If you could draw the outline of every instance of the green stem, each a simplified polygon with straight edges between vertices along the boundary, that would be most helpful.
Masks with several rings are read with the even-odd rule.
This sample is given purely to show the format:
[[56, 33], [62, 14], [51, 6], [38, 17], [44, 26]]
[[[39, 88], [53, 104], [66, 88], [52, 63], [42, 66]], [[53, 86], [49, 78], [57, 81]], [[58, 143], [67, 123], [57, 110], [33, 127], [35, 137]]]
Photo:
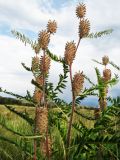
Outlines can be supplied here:
[[76, 49], [76, 53], [77, 52], [81, 39], [82, 38], [79, 38]]
[[[34, 155], [33, 160], [37, 160], [37, 142], [35, 138], [34, 140]], [[34, 132], [34, 136], [36, 136], [37, 129], [36, 122], [36, 116], [35, 118], [35, 123]], [[36, 106], [35, 109], [35, 117], [37, 114], [37, 107], [39, 106]]]
[[45, 94], [45, 49], [43, 52], [43, 100], [44, 108], [46, 103]]
[[[45, 88], [45, 84], [46, 79], [45, 75], [46, 77], [45, 72], [46, 74], [45, 65], [45, 56], [46, 50], [44, 50], [43, 53], [43, 99], [44, 107], [47, 107], [48, 110], [46, 99]], [[46, 132], [46, 155], [48, 159], [49, 160], [50, 160], [49, 146], [48, 137], [48, 127], [47, 125]]]
[[[69, 66], [70, 72], [70, 77], [72, 92], [72, 109], [70, 118], [69, 123], [67, 135], [66, 143], [67, 149], [66, 160], [69, 160], [69, 149], [70, 145], [71, 133], [72, 126], [73, 118], [75, 107], [75, 97], [73, 89], [72, 80], [72, 65]], [[76, 47], [76, 52], [77, 52], [81, 39], [80, 36]]]
[[67, 146], [68, 152], [66, 158], [66, 160], [70, 159], [69, 158], [68, 156], [69, 152], [70, 141], [71, 135], [71, 131], [72, 125], [73, 117], [75, 106], [75, 98], [72, 85], [72, 69], [70, 65], [70, 76], [72, 91], [72, 109], [69, 123], [67, 137]]
[[48, 134], [48, 127], [47, 125], [46, 138], [46, 148], [47, 156], [48, 160], [50, 160], [50, 156], [49, 147]]

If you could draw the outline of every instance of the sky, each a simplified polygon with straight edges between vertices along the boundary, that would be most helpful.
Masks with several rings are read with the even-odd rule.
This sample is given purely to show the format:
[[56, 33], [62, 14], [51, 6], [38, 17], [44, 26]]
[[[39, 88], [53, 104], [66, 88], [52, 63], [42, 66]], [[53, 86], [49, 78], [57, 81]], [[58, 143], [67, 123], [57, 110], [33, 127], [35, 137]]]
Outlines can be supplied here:
[[[91, 26], [91, 32], [96, 32], [112, 28], [114, 30], [112, 34], [101, 38], [95, 39], [83, 39], [80, 44], [76, 57], [73, 64], [73, 75], [80, 70], [84, 72], [93, 82], [97, 82], [94, 68], [98, 67], [102, 74], [103, 66], [102, 67], [91, 60], [94, 59], [101, 61], [102, 57], [105, 55], [109, 56], [109, 59], [118, 65], [120, 60], [119, 56], [120, 52], [120, 47], [119, 43], [120, 35], [120, 0], [81, 0], [83, 1], [77, 0], [23, 0], [18, 1], [14, 0], [0, 0], [0, 87], [7, 90], [18, 94], [25, 95], [28, 89], [32, 94], [34, 90], [34, 87], [31, 83], [31, 79], [34, 79], [32, 73], [28, 72], [22, 67], [21, 62], [25, 63], [29, 68], [31, 65], [31, 59], [34, 55], [34, 52], [29, 45], [26, 46], [12, 35], [10, 31], [14, 29], [24, 34], [33, 40], [36, 40], [39, 32], [42, 30], [46, 29], [47, 22], [50, 20], [56, 20], [58, 27], [57, 32], [51, 38], [49, 46], [50, 51], [59, 56], [64, 56], [64, 51], [66, 42], [74, 40], [77, 44], [78, 38], [78, 29], [79, 21], [75, 14], [75, 9], [78, 4], [82, 2], [86, 4], [87, 9], [87, 13], [86, 17], [90, 20]], [[59, 74], [62, 73], [62, 67], [59, 63], [52, 62], [51, 65], [49, 81], [54, 83], [56, 85], [59, 79]], [[68, 78], [68, 83], [66, 89], [60, 97], [67, 101], [71, 101], [71, 91], [70, 82]], [[109, 89], [109, 95], [115, 96], [120, 95], [120, 83], [113, 87]], [[93, 97], [88, 97], [82, 104], [93, 106], [97, 105], [97, 98]], [[119, 72], [109, 65], [108, 66], [112, 71], [113, 74], [116, 73], [120, 76], [120, 72]], [[86, 81], [84, 87], [88, 87], [90, 86]], [[5, 95], [0, 93], [0, 95], [7, 96]]]

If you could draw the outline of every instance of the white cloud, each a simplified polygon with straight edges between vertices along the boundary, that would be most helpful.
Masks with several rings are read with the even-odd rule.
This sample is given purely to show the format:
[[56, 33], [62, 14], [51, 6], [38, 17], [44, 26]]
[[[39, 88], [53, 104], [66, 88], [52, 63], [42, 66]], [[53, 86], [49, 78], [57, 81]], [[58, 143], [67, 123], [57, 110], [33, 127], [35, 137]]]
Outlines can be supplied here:
[[85, 0], [85, 1], [87, 5], [88, 11], [88, 15], [90, 19], [93, 26], [94, 27], [101, 27], [101, 26], [103, 27], [108, 26], [106, 27], [116, 26], [120, 26], [120, 21], [118, 20], [120, 15], [120, 11], [119, 7], [120, 5], [120, 1], [118, 0], [115, 1], [111, 0], [104, 0], [106, 1], [102, 0], [100, 1], [96, 0], [88, 1], [90, 0]]
[[[28, 28], [36, 32], [39, 28], [40, 27], [44, 27], [49, 19], [56, 19], [59, 25], [60, 29], [67, 33], [71, 34], [71, 30], [76, 30], [76, 23], [77, 17], [75, 20], [75, 9], [77, 2], [73, 2], [72, 5], [68, 2], [64, 3], [68, 5], [64, 5], [62, 8], [57, 7], [57, 9], [52, 7], [52, 5], [53, 1], [41, 0], [42, 1], [32, 0], [22, 0], [20, 1], [10, 0], [5, 3], [4, 0], [0, 0], [0, 12], [1, 10], [0, 16], [0, 20], [1, 22], [10, 23], [8, 24], [12, 26], [11, 27], [28, 29]], [[120, 1], [118, 0], [115, 1], [111, 0], [105, 0], [107, 1], [102, 0], [100, 1], [96, 0], [88, 1], [90, 0], [85, 0], [85, 2], [87, 6], [87, 16], [90, 19], [93, 30], [97, 28], [104, 28], [105, 26], [109, 27], [116, 26], [120, 26], [119, 15], [120, 17], [120, 9], [119, 11]]]
[[30, 0], [23, 0], [19, 1], [11, 0], [6, 3], [2, 0], [0, 2], [0, 11], [1, 9], [0, 19], [1, 21], [6, 22], [12, 27], [19, 28], [28, 28], [34, 30], [35, 30], [37, 26], [37, 30], [40, 24], [45, 24], [46, 20], [50, 19], [49, 18], [49, 15], [47, 10], [45, 11], [42, 7], [40, 8], [37, 2], [38, 1]]
[[30, 90], [33, 88], [31, 84], [30, 86], [30, 81], [32, 77], [32, 75], [26, 71], [25, 71], [21, 65], [21, 62], [26, 62], [26, 65], [27, 63], [29, 67], [31, 64], [31, 56], [33, 56], [33, 52], [29, 47], [25, 47], [22, 43], [15, 39], [7, 36], [0, 36], [0, 73], [0, 87], [6, 88], [8, 90], [14, 91], [22, 94], [26, 92], [26, 90], [30, 88]]
[[72, 33], [71, 30], [74, 31], [76, 30], [76, 23], [75, 18], [77, 19], [75, 15], [74, 8], [75, 10], [75, 5], [71, 6], [72, 5], [65, 6], [62, 8], [57, 8], [57, 10], [53, 8], [52, 9], [51, 3], [52, 5], [52, 1], [48, 3], [48, 1], [39, 1], [39, 4], [38, 1], [30, 0], [23, 0], [19, 1], [11, 0], [6, 3], [2, 0], [0, 2], [0, 11], [1, 9], [0, 18], [0, 22], [9, 24], [11, 28], [20, 29], [28, 29], [33, 31], [37, 33], [40, 30], [46, 27], [46, 23], [47, 23], [49, 19], [54, 19], [57, 21], [58, 25], [58, 33], [62, 34], [63, 32], [64, 36], [70, 35], [71, 37]]

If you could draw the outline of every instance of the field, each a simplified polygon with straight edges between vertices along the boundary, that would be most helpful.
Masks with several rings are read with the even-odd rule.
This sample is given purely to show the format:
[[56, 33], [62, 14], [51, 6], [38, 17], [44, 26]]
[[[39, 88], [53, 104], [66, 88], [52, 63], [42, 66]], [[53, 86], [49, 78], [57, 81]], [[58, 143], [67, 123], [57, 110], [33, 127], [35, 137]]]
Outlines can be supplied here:
[[[6, 119], [8, 123], [15, 125], [17, 124], [21, 125], [21, 121], [23, 121], [24, 124], [24, 121], [19, 117], [13, 113], [8, 110], [4, 105], [0, 105], [0, 116], [5, 118]], [[27, 112], [31, 118], [34, 118], [35, 117], [34, 113], [35, 115], [35, 108], [33, 107], [22, 106], [16, 105], [9, 105], [12, 106], [14, 109], [15, 107], [15, 110], [24, 113], [22, 112]], [[85, 109], [83, 108], [85, 107], [79, 109], [79, 111], [80, 113], [84, 115], [84, 114], [89, 117], [89, 116], [94, 118], [94, 109]], [[89, 128], [93, 127], [94, 123], [94, 121], [92, 120], [86, 120], [86, 118], [80, 117], [79, 118], [88, 128], [91, 127]], [[51, 109], [50, 108], [51, 112], [56, 112], [56, 111], [60, 112], [59, 108], [53, 108], [55, 109]], [[78, 117], [75, 113], [75, 117], [74, 119], [78, 120]]]
[[[20, 159], [27, 160], [32, 160], [33, 148], [34, 139], [33, 130], [34, 128], [25, 120], [16, 114], [12, 112], [3, 105], [0, 105], [0, 139], [1, 137], [0, 144], [0, 158], [3, 160], [22, 160]], [[90, 129], [94, 128], [94, 125], [96, 121], [94, 118], [94, 110], [92, 109], [86, 109], [83, 107], [82, 107], [78, 109], [78, 110], [81, 115], [75, 114], [74, 115], [73, 122], [74, 124], [78, 122], [81, 122], [78, 124], [82, 125], [81, 124]], [[12, 107], [13, 108], [20, 113], [28, 113], [30, 118], [34, 119], [34, 114], [35, 112], [34, 107], [30, 107], [15, 105], [11, 105]], [[58, 113], [60, 113], [62, 112], [58, 109], [60, 108], [51, 108], [49, 112], [50, 112], [50, 117], [56, 114], [57, 113], [57, 117], [59, 115]], [[63, 119], [63, 121], [60, 121], [62, 129], [66, 127], [66, 123]], [[52, 128], [52, 132], [53, 136], [55, 136], [53, 132], [57, 133], [56, 128]], [[74, 137], [76, 134], [76, 132], [73, 128], [72, 130], [72, 136]], [[113, 158], [115, 156], [114, 153], [111, 153]], [[58, 134], [56, 139], [60, 138]], [[56, 117], [52, 119], [54, 119], [54, 121], [56, 121]], [[89, 119], [87, 119], [82, 116], [85, 116]], [[116, 148], [117, 150], [115, 151], [119, 152], [118, 149], [118, 148]], [[116, 120], [113, 118], [112, 116], [112, 120]], [[93, 118], [93, 120], [90, 120], [90, 118]], [[96, 160], [98, 159], [93, 158]], [[55, 138], [54, 141], [56, 141]], [[59, 121], [58, 119], [58, 121], [57, 124]], [[62, 148], [61, 151], [62, 153]], [[39, 160], [39, 155], [38, 158]]]
[[[17, 149], [19, 148], [18, 145], [22, 145], [19, 143], [24, 143], [22, 137], [21, 139], [21, 135], [27, 136], [33, 134], [33, 127], [28, 124], [27, 122], [17, 115], [9, 110], [3, 105], [0, 105], [0, 138], [1, 136], [0, 145], [0, 157], [1, 159], [5, 158], [5, 160], [13, 159], [16, 160], [21, 160], [21, 156], [24, 159], [26, 157], [25, 153], [23, 154], [22, 150]], [[17, 111], [23, 113], [25, 112], [29, 114], [31, 119], [32, 117], [34, 120], [34, 114], [35, 112], [34, 107], [30, 107], [15, 105], [9, 105], [11, 106]], [[89, 128], [93, 127], [94, 123], [94, 121], [90, 120], [86, 120], [85, 118], [79, 117], [80, 121], [81, 121]], [[86, 113], [86, 116], [94, 116], [94, 111], [81, 108], [80, 111], [82, 114]], [[27, 142], [31, 143], [29, 147], [31, 146], [31, 151], [32, 153], [33, 149], [31, 145], [33, 143], [33, 139], [30, 138], [30, 140], [28, 137]], [[59, 109], [57, 108], [53, 108], [55, 109], [50, 109], [52, 114], [54, 114], [57, 110], [59, 113]], [[76, 121], [78, 120], [77, 116], [75, 116], [74, 121]], [[5, 139], [2, 138], [4, 137]]]

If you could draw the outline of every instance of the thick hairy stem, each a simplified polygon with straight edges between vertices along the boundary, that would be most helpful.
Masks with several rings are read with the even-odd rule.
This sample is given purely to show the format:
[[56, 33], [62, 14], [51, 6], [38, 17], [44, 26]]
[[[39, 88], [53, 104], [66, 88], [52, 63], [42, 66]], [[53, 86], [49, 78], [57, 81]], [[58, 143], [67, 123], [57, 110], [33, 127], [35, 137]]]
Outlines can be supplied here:
[[34, 155], [33, 160], [37, 160], [37, 153], [36, 155], [37, 148], [37, 144], [35, 138], [34, 141]]
[[43, 52], [43, 100], [44, 108], [46, 103], [45, 94], [45, 70], [44, 72], [45, 68], [45, 49]]
[[[72, 69], [70, 65], [70, 76], [72, 91], [72, 109], [69, 123], [67, 137], [67, 148], [69, 153], [70, 140], [71, 138], [71, 131], [72, 125], [73, 117], [75, 106], [75, 98], [72, 85]], [[67, 153], [67, 157], [66, 160], [69, 159], [68, 155]]]
[[[107, 84], [105, 87], [105, 94], [104, 96], [105, 104], [103, 109], [104, 111], [107, 107]], [[106, 66], [105, 64], [105, 68], [106, 70]]]
[[[34, 155], [33, 160], [37, 160], [37, 152], [36, 154], [37, 150], [37, 143], [35, 138], [34, 141]], [[35, 120], [34, 133], [34, 137], [36, 134], [37, 128], [36, 123], [36, 119], [37, 109], [37, 105], [35, 108]]]
[[72, 105], [72, 109], [69, 123], [67, 137], [67, 148], [69, 148], [70, 144], [71, 132], [72, 124], [74, 111], [75, 109], [75, 98], [73, 98]]
[[[103, 99], [103, 106], [100, 107], [102, 107], [102, 111], [104, 111], [107, 107], [107, 90], [108, 88], [107, 87], [109, 86], [105, 85], [104, 90], [104, 94], [105, 92]], [[106, 70], [106, 66], [105, 64], [105, 68]]]
[[[33, 160], [37, 160], [37, 141], [38, 140], [34, 139], [34, 155]], [[36, 136], [37, 128], [36, 124], [36, 120], [37, 108], [39, 106], [36, 106], [35, 109], [35, 117], [34, 130], [34, 136]], [[36, 53], [36, 57], [37, 59], [37, 55]], [[35, 75], [34, 76], [35, 78]]]
[[48, 159], [49, 160], [50, 160], [50, 156], [49, 147], [48, 134], [48, 128], [47, 126], [46, 137], [46, 151]]
[[[44, 49], [43, 56], [43, 72], [44, 70], [43, 75], [43, 99], [44, 107], [47, 107], [46, 97], [45, 88], [45, 83], [46, 79], [45, 75], [46, 77], [45, 72], [45, 52], [46, 52]], [[46, 155], [48, 159], [49, 160], [50, 159], [49, 146], [48, 142], [49, 144], [48, 139], [48, 127], [47, 125], [46, 132]]]
[[[66, 155], [66, 160], [69, 160], [69, 150], [71, 135], [71, 131], [73, 119], [73, 116], [75, 108], [75, 96], [73, 90], [73, 89], [72, 85], [73, 87], [72, 82], [72, 65], [70, 65], [70, 78], [72, 90], [72, 109], [70, 118], [69, 123], [67, 135], [67, 141], [66, 139], [67, 147], [68, 151]], [[79, 38], [76, 48], [76, 52], [77, 52], [81, 39], [82, 38]]]

